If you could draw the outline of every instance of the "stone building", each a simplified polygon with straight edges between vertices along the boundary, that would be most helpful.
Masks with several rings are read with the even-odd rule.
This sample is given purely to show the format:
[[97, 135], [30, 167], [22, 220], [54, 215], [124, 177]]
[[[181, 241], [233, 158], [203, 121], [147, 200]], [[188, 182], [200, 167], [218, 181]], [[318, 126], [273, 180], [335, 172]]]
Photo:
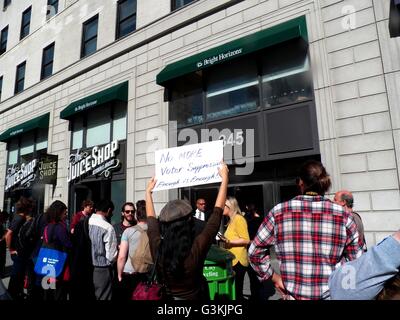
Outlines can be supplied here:
[[[183, 144], [191, 128], [200, 134], [205, 129], [216, 129], [220, 137], [224, 135], [227, 154], [238, 146], [242, 152], [227, 161], [233, 166], [230, 190], [243, 203], [254, 202], [264, 213], [278, 202], [295, 195], [296, 167], [308, 158], [322, 159], [333, 179], [332, 192], [344, 188], [354, 192], [356, 209], [364, 220], [368, 245], [372, 244], [400, 227], [399, 171], [400, 167], [400, 38], [390, 38], [388, 26], [390, 1], [378, 0], [121, 0], [2, 0], [0, 16], [0, 207], [12, 211], [16, 199], [22, 194], [35, 196], [40, 211], [57, 198], [66, 202], [71, 214], [78, 209], [82, 200], [109, 197], [119, 206], [125, 201], [143, 199], [146, 182], [154, 173], [153, 154], [156, 149]], [[217, 187], [212, 185], [155, 193], [157, 210], [172, 197], [187, 197], [192, 201], [199, 196], [212, 200]], [[233, 174], [251, 159], [250, 145], [254, 146], [254, 168], [247, 175]], [[255, 134], [252, 144], [251, 128]]]

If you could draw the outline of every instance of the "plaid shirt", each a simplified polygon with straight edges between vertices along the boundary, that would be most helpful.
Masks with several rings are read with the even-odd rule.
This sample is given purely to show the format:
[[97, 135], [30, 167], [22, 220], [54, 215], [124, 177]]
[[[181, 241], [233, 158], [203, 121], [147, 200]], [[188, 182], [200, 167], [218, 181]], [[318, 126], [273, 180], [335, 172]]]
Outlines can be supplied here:
[[300, 195], [289, 201], [276, 205], [269, 213], [259, 228], [258, 232], [249, 249], [249, 256], [251, 265], [258, 274], [261, 280], [267, 280], [274, 274], [270, 262], [269, 248], [274, 245], [280, 265], [281, 277], [288, 294], [295, 299], [318, 299], [329, 298], [329, 290], [328, 283], [329, 277], [336, 265], [344, 259], [353, 260], [360, 256], [362, 252], [362, 245], [359, 240], [356, 224], [353, 217], [340, 206], [321, 196]]

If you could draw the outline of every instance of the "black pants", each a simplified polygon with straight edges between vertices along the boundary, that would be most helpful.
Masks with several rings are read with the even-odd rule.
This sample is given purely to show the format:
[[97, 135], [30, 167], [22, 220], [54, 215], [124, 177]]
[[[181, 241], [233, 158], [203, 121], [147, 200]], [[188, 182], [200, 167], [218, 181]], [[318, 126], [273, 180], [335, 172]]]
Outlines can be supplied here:
[[6, 256], [6, 245], [5, 240], [4, 240], [0, 242], [0, 278], [2, 278], [5, 276], [5, 272]]
[[14, 300], [20, 300], [24, 299], [24, 282], [26, 273], [27, 265], [27, 259], [23, 257], [13, 254], [11, 257], [13, 264], [9, 283], [8, 290], [9, 293]]
[[239, 261], [234, 267], [233, 265], [233, 269], [235, 272], [235, 280], [236, 296], [236, 300], [243, 300], [243, 288], [244, 278], [248, 268], [241, 265]]

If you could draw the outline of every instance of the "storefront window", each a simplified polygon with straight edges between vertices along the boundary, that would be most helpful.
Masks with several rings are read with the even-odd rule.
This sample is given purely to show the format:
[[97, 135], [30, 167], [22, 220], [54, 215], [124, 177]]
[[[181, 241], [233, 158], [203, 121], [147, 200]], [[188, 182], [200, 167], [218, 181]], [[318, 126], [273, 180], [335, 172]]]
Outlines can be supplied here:
[[101, 112], [99, 111], [91, 113], [87, 120], [87, 128], [86, 147], [91, 147], [108, 143], [110, 140], [111, 123], [110, 122], [110, 111], [104, 108]]
[[257, 71], [257, 66], [255, 61], [251, 59], [247, 59], [233, 62], [229, 62], [223, 65], [217, 67], [208, 75], [207, 94], [207, 120], [213, 120], [231, 116], [250, 111], [256, 110], [259, 105], [259, 89]]
[[21, 141], [21, 145], [20, 152], [21, 157], [23, 156], [34, 152], [34, 136], [32, 132], [28, 133], [27, 133]]
[[126, 138], [126, 130], [127, 132], [126, 123], [126, 105], [124, 104], [119, 104], [114, 108], [113, 121], [113, 140], [125, 140]]
[[266, 51], [263, 57], [263, 75], [262, 79], [263, 85], [263, 102], [266, 107], [289, 104], [304, 101], [312, 98], [312, 79], [310, 69], [309, 59], [307, 55], [307, 50], [300, 45], [296, 40], [288, 43], [279, 45]]
[[72, 139], [72, 148], [73, 150], [82, 148], [83, 144], [83, 119], [81, 118], [76, 118], [73, 124]]
[[199, 124], [203, 122], [202, 86], [201, 77], [195, 73], [177, 81], [172, 92], [172, 102], [170, 105], [170, 120], [177, 121], [178, 128], [188, 126]]
[[37, 135], [36, 142], [36, 148], [37, 152], [39, 150], [47, 149], [47, 130], [40, 130]]
[[14, 139], [9, 143], [8, 160], [8, 165], [12, 165], [17, 164], [18, 160], [18, 149], [19, 151], [18, 145], [18, 141]]

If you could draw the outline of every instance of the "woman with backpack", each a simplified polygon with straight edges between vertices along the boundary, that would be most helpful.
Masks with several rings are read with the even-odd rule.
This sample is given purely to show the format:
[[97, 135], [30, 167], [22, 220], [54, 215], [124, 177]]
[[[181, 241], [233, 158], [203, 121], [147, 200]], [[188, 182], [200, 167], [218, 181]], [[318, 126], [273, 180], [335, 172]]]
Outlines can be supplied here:
[[153, 260], [157, 260], [157, 278], [166, 288], [168, 296], [176, 300], [209, 300], [209, 294], [206, 280], [203, 275], [203, 268], [205, 259], [213, 241], [219, 229], [227, 192], [228, 178], [228, 170], [227, 165], [223, 163], [218, 171], [222, 179], [214, 209], [201, 233], [196, 237], [194, 236], [192, 208], [189, 202], [184, 200], [173, 200], [168, 202], [161, 211], [159, 220], [156, 219], [152, 196], [152, 191], [156, 182], [154, 178], [150, 180], [146, 189], [146, 209], [147, 213], [148, 233]]
[[[145, 261], [139, 257], [139, 265], [134, 262], [137, 255], [145, 255], [144, 250], [148, 250], [150, 255], [150, 250], [149, 246], [141, 246], [146, 242], [143, 238], [147, 238], [147, 244], [148, 244], [147, 231], [147, 219], [145, 207], [139, 206], [136, 211], [136, 217], [137, 225], [128, 228], [122, 233], [120, 248], [117, 262], [118, 276], [118, 280], [121, 285], [120, 287], [123, 300], [130, 300], [133, 292], [139, 282], [146, 280], [148, 270], [151, 265], [144, 265]], [[128, 210], [133, 209], [135, 207], [126, 205], [124, 209]]]
[[[63, 202], [56, 200], [50, 205], [45, 214], [47, 223], [43, 233], [42, 240], [43, 241], [42, 248], [45, 247], [68, 253], [69, 253], [72, 247], [72, 243], [69, 237], [69, 233], [65, 222], [67, 214], [67, 207]], [[69, 270], [68, 265], [68, 258], [64, 266], [63, 271], [56, 279], [52, 278], [47, 279], [50, 282], [55, 280], [55, 289], [48, 283], [49, 287], [47, 290], [44, 290], [44, 300], [50, 301], [57, 300], [67, 300], [68, 286], [68, 274]]]

